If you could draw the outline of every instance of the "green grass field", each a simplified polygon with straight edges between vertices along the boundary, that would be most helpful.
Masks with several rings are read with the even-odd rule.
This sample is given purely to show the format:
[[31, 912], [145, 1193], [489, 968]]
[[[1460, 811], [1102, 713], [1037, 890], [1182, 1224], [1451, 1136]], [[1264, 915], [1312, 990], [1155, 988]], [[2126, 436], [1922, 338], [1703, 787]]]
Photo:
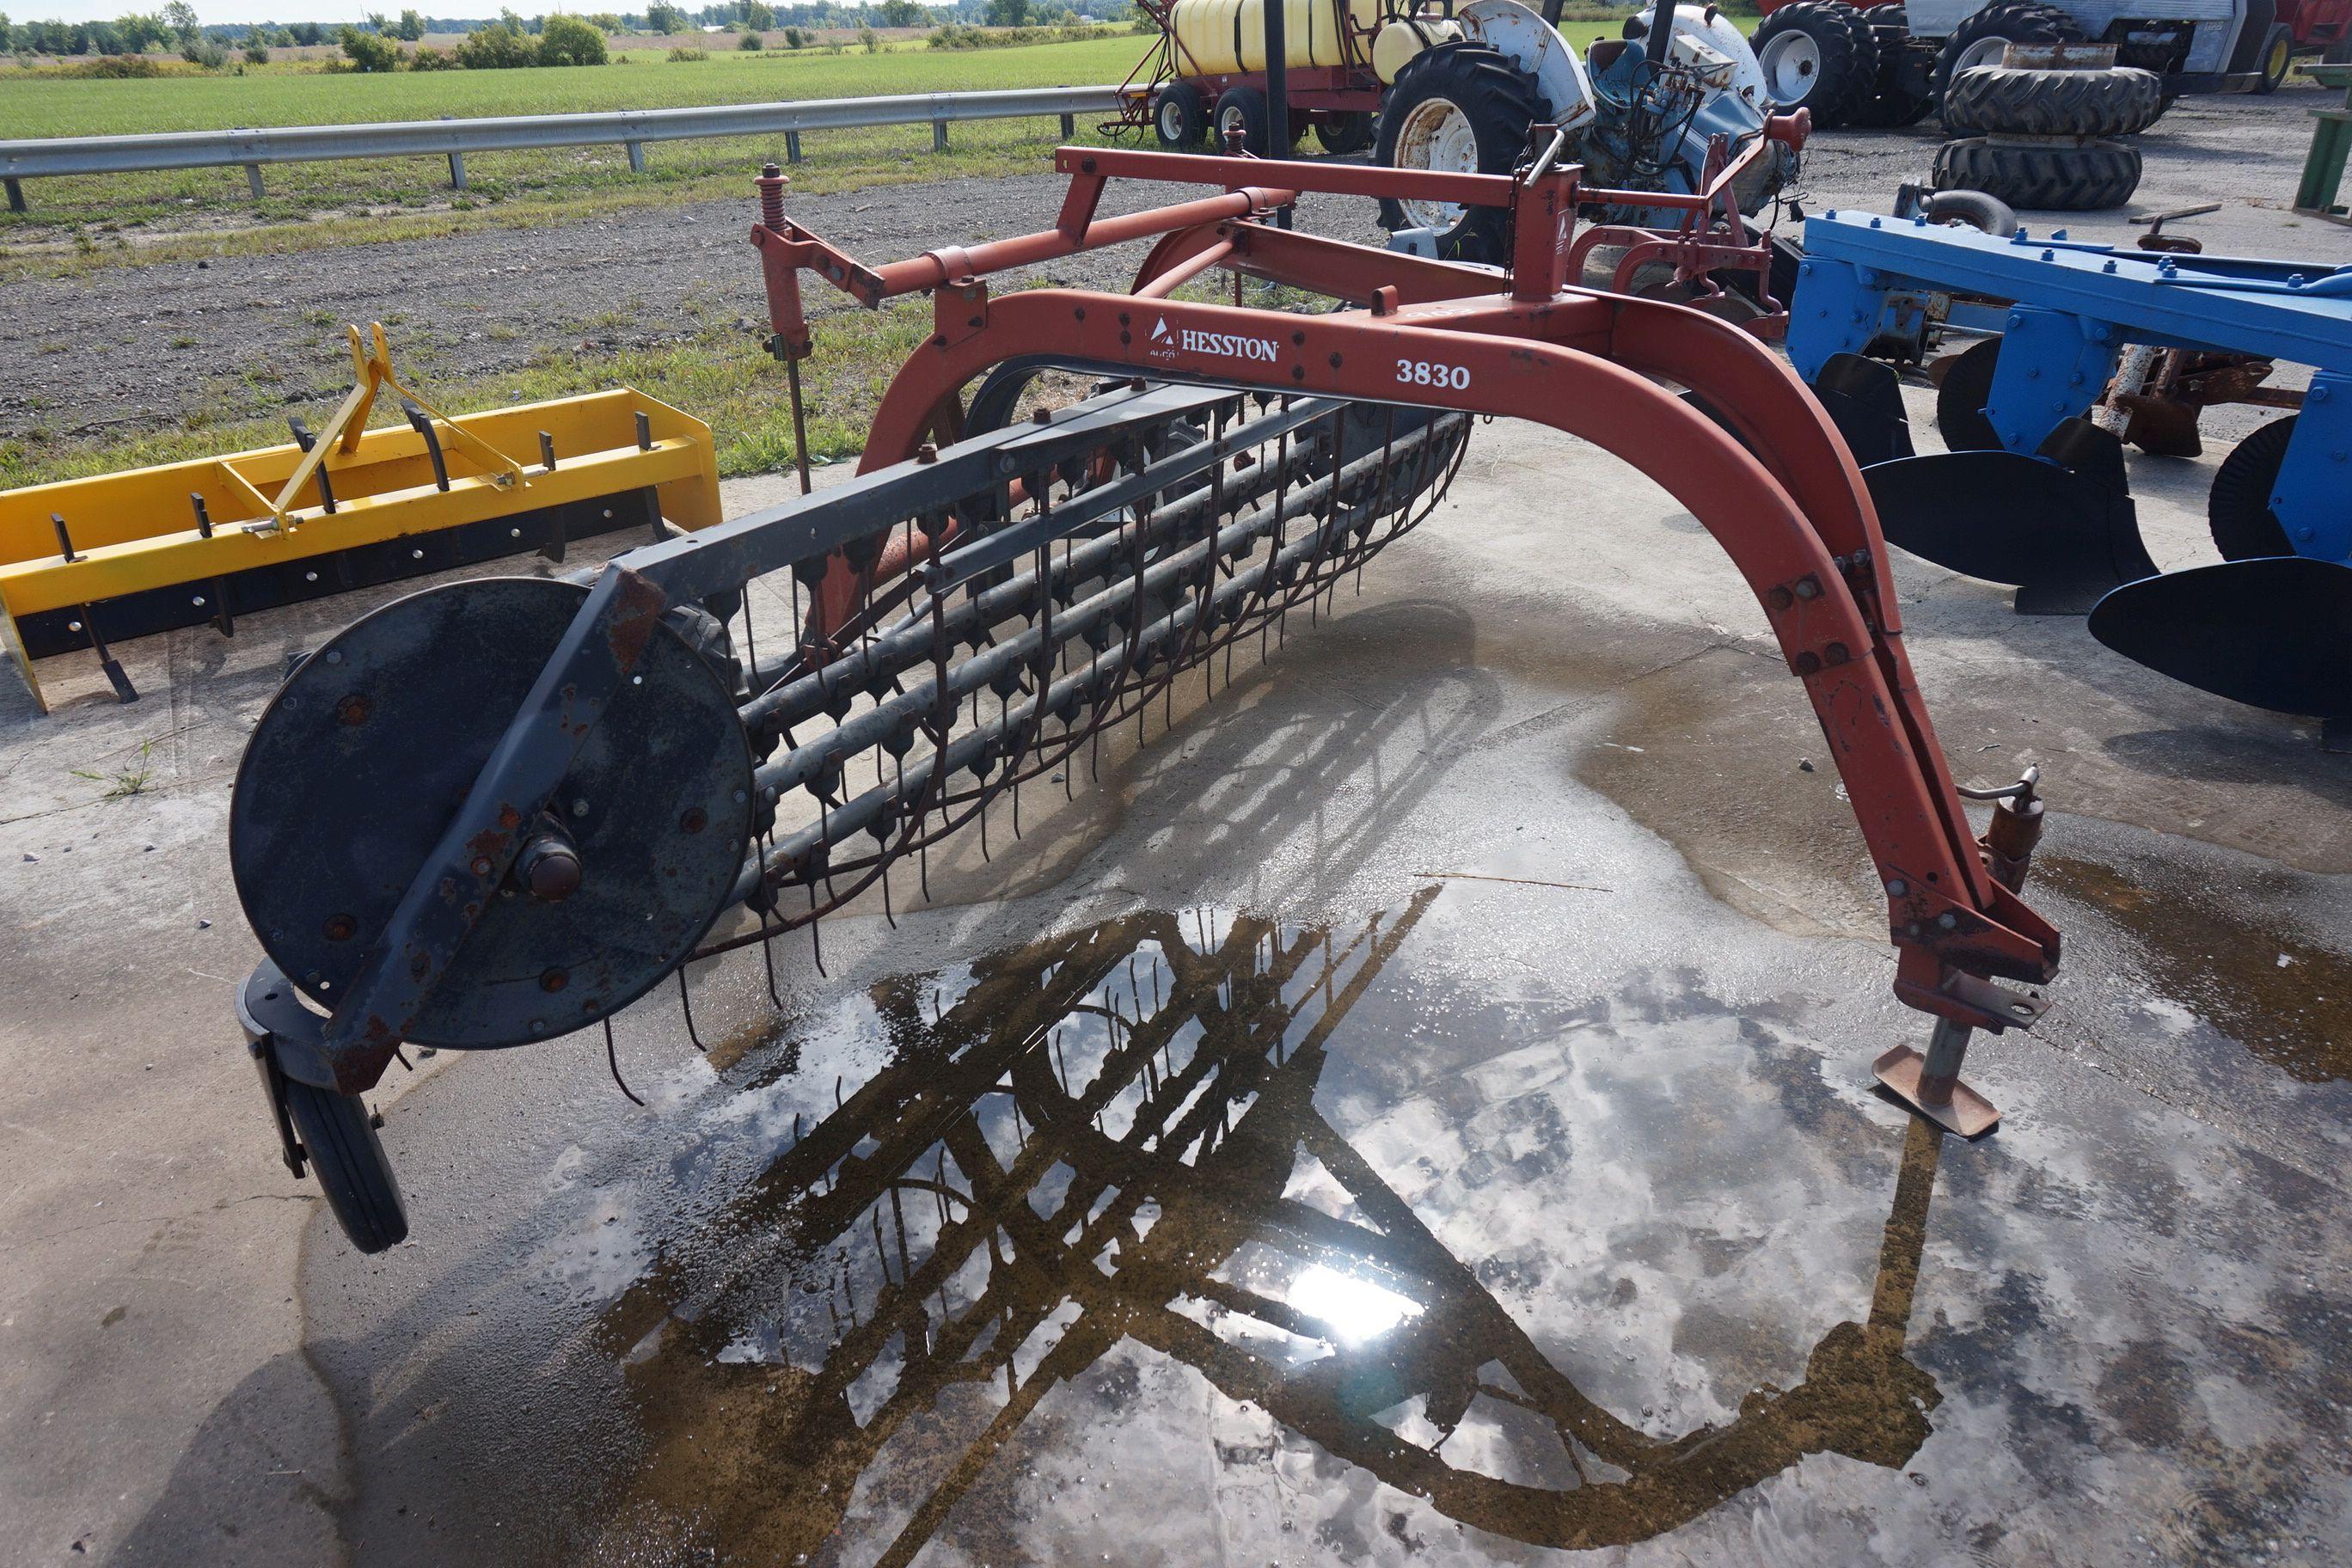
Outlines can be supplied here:
[[[236, 168], [26, 182], [29, 212], [0, 215], [0, 276], [66, 272], [144, 258], [175, 259], [239, 250], [281, 250], [368, 240], [416, 239], [471, 227], [555, 222], [623, 207], [740, 195], [746, 171], [786, 152], [782, 135], [649, 144], [647, 173], [633, 175], [618, 145], [467, 156], [468, 192], [451, 192], [439, 158], [317, 163], [267, 167], [268, 195], [257, 203]], [[1151, 41], [1125, 34], [1080, 42], [968, 51], [902, 47], [879, 52], [717, 53], [702, 62], [670, 62], [655, 51], [631, 51], [606, 67], [358, 76], [257, 68], [246, 76], [117, 80], [47, 79], [0, 69], [0, 122], [11, 135], [59, 136], [645, 108], [1119, 81]], [[797, 182], [814, 191], [1040, 167], [1060, 136], [1055, 120], [976, 122], [951, 127], [951, 153], [934, 156], [928, 125], [807, 133]]]

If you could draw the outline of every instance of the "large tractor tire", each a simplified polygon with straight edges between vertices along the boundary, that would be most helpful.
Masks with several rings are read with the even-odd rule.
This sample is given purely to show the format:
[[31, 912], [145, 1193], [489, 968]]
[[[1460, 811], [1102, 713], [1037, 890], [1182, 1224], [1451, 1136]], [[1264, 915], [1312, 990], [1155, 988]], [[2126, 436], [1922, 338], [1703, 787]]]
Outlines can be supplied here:
[[[1373, 162], [1386, 166], [1508, 175], [1527, 147], [1531, 126], [1545, 116], [1544, 104], [1533, 79], [1490, 46], [1465, 42], [1445, 44], [1419, 55], [1400, 73], [1381, 110]], [[1498, 264], [1505, 259], [1507, 215], [1503, 209], [1381, 198], [1380, 220], [1389, 230], [1428, 228], [1440, 258]]]
[[2209, 525], [2215, 545], [2226, 561], [2294, 554], [2294, 550], [2271, 507], [2271, 500], [2297, 419], [2291, 415], [2263, 425], [2239, 443], [2219, 467], [2209, 498]]
[[1935, 189], [1980, 191], [2021, 209], [2053, 211], [2095, 211], [2122, 206], [2130, 197], [2141, 178], [2142, 160], [2138, 148], [2111, 142], [2092, 141], [2079, 144], [2011, 142], [1979, 138], [1947, 142], [1936, 154], [1931, 177]]
[[1170, 81], [1160, 90], [1153, 107], [1154, 131], [1162, 149], [1179, 152], [1196, 152], [1206, 132], [1208, 121], [1207, 109], [1199, 88], [1189, 81]]
[[1945, 42], [1937, 57], [1930, 85], [1937, 101], [1944, 101], [1956, 78], [1969, 69], [2000, 65], [2008, 43], [2045, 43], [2081, 40], [2082, 32], [2063, 12], [2039, 0], [1995, 0], [1961, 22]]
[[1840, 0], [1797, 0], [1774, 11], [1755, 32], [1751, 41], [1773, 101], [1783, 110], [1810, 109], [1816, 128], [1833, 128], [1851, 122], [1871, 103], [1876, 92], [1880, 65], [1878, 39], [1861, 10]]
[[1955, 136], [2015, 135], [2107, 137], [2137, 134], [2155, 122], [2164, 109], [2160, 79], [2150, 71], [2129, 68], [2104, 69], [2035, 69], [1994, 66], [1971, 68], [1955, 78], [1943, 101], [1942, 123]]
[[1877, 52], [1877, 65], [1874, 93], [1850, 121], [1858, 128], [1897, 129], [1914, 125], [1933, 111], [1937, 103], [1928, 85], [1933, 58], [1926, 48], [1913, 46], [1906, 24], [1876, 20], [1880, 16], [1901, 14], [1899, 6], [1875, 8], [1868, 14]]

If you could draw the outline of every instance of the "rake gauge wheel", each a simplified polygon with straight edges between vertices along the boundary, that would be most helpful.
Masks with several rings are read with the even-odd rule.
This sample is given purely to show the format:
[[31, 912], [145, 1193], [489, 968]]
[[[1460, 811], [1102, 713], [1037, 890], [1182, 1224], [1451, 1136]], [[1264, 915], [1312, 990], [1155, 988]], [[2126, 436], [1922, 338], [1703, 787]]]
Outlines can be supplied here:
[[[458, 808], [589, 593], [584, 585], [553, 579], [486, 578], [439, 586], [389, 604], [355, 622], [299, 665], [262, 715], [241, 762], [229, 818], [231, 869], [249, 922], [273, 963], [317, 1005], [331, 1012]], [[752, 817], [751, 752], [726, 682], [666, 619], [585, 741], [544, 816], [519, 828], [526, 847], [404, 1038], [425, 1046], [486, 1049], [551, 1038], [609, 1017], [668, 975], [723, 910], [744, 862]]]

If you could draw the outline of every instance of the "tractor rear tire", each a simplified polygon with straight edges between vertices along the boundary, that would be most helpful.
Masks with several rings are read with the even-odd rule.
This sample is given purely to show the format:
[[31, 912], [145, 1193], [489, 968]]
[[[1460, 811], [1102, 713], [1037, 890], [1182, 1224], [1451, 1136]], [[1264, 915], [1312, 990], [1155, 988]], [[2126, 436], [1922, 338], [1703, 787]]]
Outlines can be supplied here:
[[2263, 425], [2239, 443], [2221, 464], [2208, 499], [2209, 524], [2214, 543], [2225, 560], [2233, 561], [2294, 554], [2294, 550], [2271, 508], [2271, 500], [2297, 418], [2291, 415]]
[[[1875, 129], [1904, 129], [1927, 117], [1937, 103], [1927, 86], [1928, 67], [1927, 51], [1913, 47], [1907, 26], [1903, 23], [1870, 21], [1878, 54], [1874, 93], [1850, 121], [1855, 127]], [[1884, 14], [1884, 8], [1869, 13], [1873, 16]]]
[[2136, 68], [2042, 70], [1996, 66], [1974, 68], [1956, 77], [1944, 99], [1943, 123], [1954, 136], [2014, 135], [2106, 137], [2137, 134], [2154, 123], [2163, 110], [2161, 82], [2154, 73]]
[[357, 1096], [344, 1095], [289, 1078], [284, 1080], [286, 1108], [295, 1134], [340, 1226], [356, 1250], [369, 1254], [384, 1251], [407, 1237], [408, 1226], [401, 1194], [365, 1105]]
[[1238, 85], [1226, 89], [1216, 100], [1211, 121], [1214, 153], [1224, 153], [1227, 132], [1236, 126], [1243, 132], [1243, 147], [1250, 155], [1261, 158], [1281, 155], [1271, 150], [1269, 139], [1269, 107], [1265, 91], [1253, 86]]
[[2284, 22], [2273, 25], [2258, 57], [2261, 80], [2255, 90], [2258, 94], [2268, 95], [2275, 92], [2287, 78], [2293, 63], [2294, 41], [2291, 28]]
[[[1527, 147], [1531, 127], [1547, 112], [1533, 79], [1517, 69], [1502, 53], [1483, 44], [1448, 43], [1417, 56], [1400, 72], [1381, 110], [1372, 162], [1377, 164], [1494, 174], [1509, 174]], [[1431, 228], [1438, 258], [1498, 265], [1506, 258], [1507, 212], [1496, 207], [1455, 207], [1382, 197], [1379, 221], [1391, 231], [1422, 227]]]
[[1317, 140], [1327, 153], [1335, 156], [1347, 156], [1361, 151], [1372, 143], [1376, 127], [1374, 116], [1369, 111], [1357, 110], [1341, 112], [1315, 121], [1314, 130]]
[[1797, 0], [1772, 12], [1751, 38], [1769, 93], [1780, 109], [1810, 108], [1817, 129], [1832, 129], [1853, 121], [1871, 102], [1876, 91], [1880, 68], [1878, 38], [1861, 10], [1840, 0]]
[[2128, 201], [2142, 176], [2142, 158], [2138, 148], [2100, 140], [2079, 144], [2009, 142], [1979, 138], [1946, 142], [1936, 154], [1931, 177], [1937, 190], [1971, 190], [1985, 193], [2022, 210], [2093, 211], [2119, 207]]
[[1163, 86], [1153, 107], [1154, 129], [1161, 148], [1180, 152], [1196, 151], [1206, 133], [1208, 122], [1207, 110], [1199, 88], [1189, 81], [1176, 80]]
[[2010, 42], [2043, 43], [2080, 40], [2084, 35], [2065, 13], [2039, 0], [1996, 0], [1963, 20], [1943, 44], [1931, 78], [1932, 92], [1939, 104], [1946, 100], [1956, 77], [1967, 69], [2000, 64], [2001, 47]]

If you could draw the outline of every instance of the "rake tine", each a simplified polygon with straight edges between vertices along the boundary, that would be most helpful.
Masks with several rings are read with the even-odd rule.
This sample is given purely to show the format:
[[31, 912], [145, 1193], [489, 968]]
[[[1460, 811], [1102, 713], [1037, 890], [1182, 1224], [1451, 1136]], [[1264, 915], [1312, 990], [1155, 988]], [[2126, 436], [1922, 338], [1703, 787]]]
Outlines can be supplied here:
[[614, 1033], [609, 1016], [604, 1021], [604, 1032], [607, 1050], [608, 1063], [614, 1080], [626, 1098], [641, 1108], [647, 1104], [630, 1089], [623, 1078], [618, 1066]]
[[687, 981], [687, 963], [681, 963], [677, 972], [682, 1007], [690, 1041], [697, 1051], [707, 1055], [707, 1050], [698, 1038], [691, 1009], [690, 995]]

